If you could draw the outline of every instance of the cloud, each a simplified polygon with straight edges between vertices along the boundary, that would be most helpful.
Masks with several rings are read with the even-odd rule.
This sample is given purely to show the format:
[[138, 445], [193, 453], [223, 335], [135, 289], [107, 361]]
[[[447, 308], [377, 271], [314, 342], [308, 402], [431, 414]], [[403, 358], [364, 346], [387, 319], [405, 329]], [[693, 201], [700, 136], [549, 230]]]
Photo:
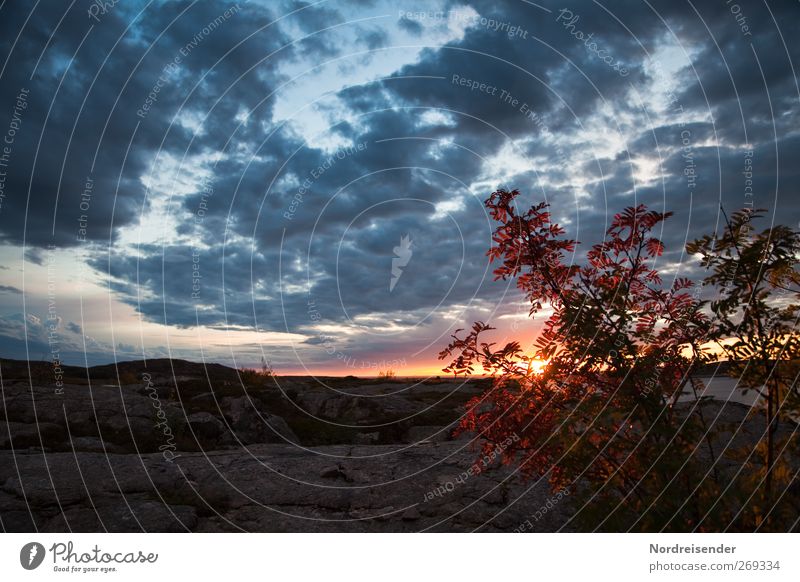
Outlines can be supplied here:
[[398, 27], [403, 30], [412, 35], [417, 37], [421, 36], [423, 29], [422, 24], [418, 21], [406, 17], [402, 17], [398, 19]]
[[[222, 2], [206, 3], [172, 2], [148, 6], [145, 16], [133, 22], [135, 14], [119, 6], [105, 15], [101, 24], [92, 27], [84, 6], [77, 6], [62, 15], [56, 11], [34, 10], [11, 55], [9, 51], [28, 14], [20, 7], [5, 10], [0, 33], [4, 52], [9, 58], [0, 90], [0, 111], [9, 116], [19, 102], [25, 103], [11, 149], [11, 170], [6, 181], [0, 239], [12, 244], [78, 246], [83, 241], [104, 243], [116, 239], [121, 228], [133, 224], [150, 203], [142, 178], [150, 171], [154, 154], [172, 153], [177, 156], [223, 145], [230, 119], [243, 107], [256, 106], [255, 94], [269, 94], [279, 76], [266, 65], [244, 77], [242, 72], [256, 64], [264, 51], [277, 50], [286, 40], [273, 28], [266, 29], [272, 20], [267, 10], [243, 4], [227, 18], [223, 16], [234, 5]], [[203, 141], [187, 151], [192, 135], [180, 121], [182, 115], [195, 111], [209, 114]], [[268, 119], [268, 108], [255, 111], [254, 119]], [[211, 67], [224, 57], [226, 66]], [[224, 92], [227, 98], [215, 102]]]

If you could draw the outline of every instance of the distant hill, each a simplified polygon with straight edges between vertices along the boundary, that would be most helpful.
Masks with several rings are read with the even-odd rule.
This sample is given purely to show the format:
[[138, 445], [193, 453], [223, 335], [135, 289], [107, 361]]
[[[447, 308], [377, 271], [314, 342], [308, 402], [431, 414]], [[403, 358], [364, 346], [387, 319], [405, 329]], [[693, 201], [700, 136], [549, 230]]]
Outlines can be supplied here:
[[[98, 380], [115, 380], [120, 376], [128, 376], [132, 374], [139, 378], [144, 373], [161, 376], [180, 376], [203, 377], [207, 374], [216, 380], [225, 380], [236, 381], [238, 372], [230, 367], [215, 363], [199, 363], [178, 359], [160, 358], [158, 359], [126, 361], [113, 364], [100, 365], [87, 368], [78, 366], [60, 365], [64, 377]], [[0, 358], [0, 371], [4, 380], [19, 379], [26, 379], [30, 376], [34, 378], [45, 378], [53, 375], [53, 363], [48, 361], [31, 361], [7, 359]]]

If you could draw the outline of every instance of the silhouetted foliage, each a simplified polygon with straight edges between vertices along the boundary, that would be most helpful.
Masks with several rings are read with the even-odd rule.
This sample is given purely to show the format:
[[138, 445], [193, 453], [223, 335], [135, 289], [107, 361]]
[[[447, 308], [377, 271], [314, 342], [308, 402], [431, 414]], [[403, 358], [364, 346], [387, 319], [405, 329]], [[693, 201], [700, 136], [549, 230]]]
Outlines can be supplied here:
[[711, 358], [706, 344], [720, 335], [720, 322], [709, 317], [707, 303], [700, 300], [700, 290], [687, 278], [677, 278], [667, 285], [653, 266], [665, 247], [652, 231], [671, 214], [652, 211], [643, 206], [628, 208], [614, 217], [604, 241], [591, 247], [582, 266], [568, 260], [579, 244], [563, 237], [565, 231], [551, 221], [547, 203], [536, 204], [521, 215], [514, 205], [519, 192], [499, 190], [485, 202], [497, 225], [488, 257], [501, 265], [494, 270], [496, 279], [514, 279], [528, 301], [532, 318], [547, 306], [551, 311], [530, 354], [515, 341], [499, 347], [482, 339], [493, 327], [477, 321], [465, 335], [459, 329], [439, 358], [451, 358], [447, 373], [470, 374], [480, 369], [494, 377], [490, 390], [470, 402], [459, 430], [480, 433], [485, 451], [517, 434], [519, 441], [504, 449], [503, 461], [519, 463], [524, 476], [548, 478], [553, 491], [575, 489], [579, 522], [582, 529], [627, 530], [718, 530], [735, 523], [744, 524], [741, 510], [754, 492], [753, 484], [739, 483], [733, 488], [719, 473], [718, 434], [723, 428], [707, 419], [702, 399], [678, 405], [678, 398], [685, 393], [699, 394], [704, 385], [691, 372]]
[[711, 336], [732, 364], [730, 372], [744, 389], [757, 391], [766, 422], [766, 438], [760, 442], [754, 459], [745, 457], [749, 468], [743, 474], [759, 492], [751, 501], [755, 527], [772, 529], [776, 525], [796, 518], [796, 509], [776, 503], [792, 481], [796, 470], [789, 461], [796, 448], [795, 435], [778, 440], [779, 425], [783, 421], [795, 426], [800, 414], [800, 401], [796, 381], [800, 372], [800, 336], [797, 332], [800, 292], [800, 273], [797, 269], [800, 252], [800, 234], [781, 224], [755, 234], [750, 222], [761, 215], [743, 210], [734, 214], [719, 234], [705, 236], [687, 245], [688, 252], [700, 255], [702, 265], [711, 272], [704, 283], [715, 288], [717, 296], [709, 305], [714, 316]]

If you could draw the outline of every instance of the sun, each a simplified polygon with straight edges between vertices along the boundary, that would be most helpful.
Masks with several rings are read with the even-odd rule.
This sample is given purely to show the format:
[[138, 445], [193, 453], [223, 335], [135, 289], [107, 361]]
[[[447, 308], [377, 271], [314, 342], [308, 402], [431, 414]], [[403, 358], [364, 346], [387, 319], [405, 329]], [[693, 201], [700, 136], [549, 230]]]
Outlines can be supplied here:
[[539, 375], [543, 373], [548, 365], [549, 361], [547, 360], [538, 359], [534, 358], [529, 361], [529, 369], [531, 373], [535, 375]]

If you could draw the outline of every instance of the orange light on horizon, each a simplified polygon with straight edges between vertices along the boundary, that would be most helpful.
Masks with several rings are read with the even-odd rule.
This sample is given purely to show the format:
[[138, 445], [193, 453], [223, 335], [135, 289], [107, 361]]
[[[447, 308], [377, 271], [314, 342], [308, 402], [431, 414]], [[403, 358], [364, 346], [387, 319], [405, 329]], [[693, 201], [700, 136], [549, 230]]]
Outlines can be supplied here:
[[[298, 367], [282, 368], [276, 367], [275, 371], [276, 375], [293, 376], [302, 376], [311, 375], [337, 377], [352, 376], [364, 378], [378, 377], [379, 373], [391, 369], [398, 378], [410, 377], [415, 378], [433, 378], [437, 377], [446, 378], [452, 378], [453, 374], [444, 373], [441, 361], [429, 364], [423, 363], [409, 365], [404, 367], [390, 368], [370, 368], [336, 367], [320, 365], [310, 365], [306, 368]], [[483, 376], [483, 370], [478, 368], [472, 376]]]

